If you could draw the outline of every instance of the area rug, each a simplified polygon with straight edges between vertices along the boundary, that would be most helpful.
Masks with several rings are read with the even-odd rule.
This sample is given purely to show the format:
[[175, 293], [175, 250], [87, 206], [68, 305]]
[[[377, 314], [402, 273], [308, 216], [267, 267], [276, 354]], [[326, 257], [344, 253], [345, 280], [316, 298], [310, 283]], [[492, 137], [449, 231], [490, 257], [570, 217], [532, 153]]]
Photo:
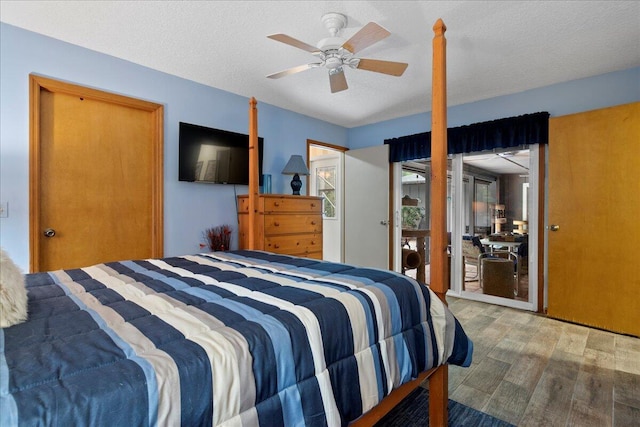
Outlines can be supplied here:
[[[423, 387], [419, 387], [411, 393], [390, 412], [375, 425], [375, 427], [421, 427], [429, 425], [429, 391]], [[513, 425], [449, 399], [448, 404], [448, 425], [454, 427], [514, 427]]]

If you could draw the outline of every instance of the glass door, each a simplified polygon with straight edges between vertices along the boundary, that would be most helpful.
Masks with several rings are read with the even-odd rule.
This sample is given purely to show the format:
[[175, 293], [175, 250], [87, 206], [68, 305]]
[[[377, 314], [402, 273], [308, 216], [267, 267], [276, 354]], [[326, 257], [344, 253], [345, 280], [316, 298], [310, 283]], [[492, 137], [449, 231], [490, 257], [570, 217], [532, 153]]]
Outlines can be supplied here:
[[[402, 163], [402, 181], [400, 189], [400, 195], [402, 202], [400, 218], [402, 231], [401, 245], [402, 259], [402, 272], [427, 284], [430, 284], [430, 241], [429, 236], [431, 219], [430, 210], [431, 163], [429, 158], [425, 160], [413, 160]], [[453, 230], [455, 206], [454, 207], [455, 187], [453, 177], [452, 162], [448, 160], [447, 187], [447, 231], [450, 237]], [[418, 267], [406, 261], [412, 259], [407, 251], [418, 252], [421, 263]]]
[[[538, 210], [531, 200], [537, 200], [539, 189], [537, 172], [539, 162], [537, 145], [511, 151], [452, 155], [448, 163], [447, 230], [450, 236], [450, 292], [459, 297], [535, 311], [537, 307], [537, 248]], [[415, 236], [422, 229], [430, 229], [430, 160], [402, 161], [402, 181], [399, 198], [403, 200], [401, 210], [402, 228], [405, 236], [400, 239], [403, 250], [421, 251], [421, 243]], [[429, 237], [424, 240], [423, 258], [425, 283], [429, 284]], [[423, 276], [420, 268], [408, 268], [404, 264], [402, 270], [406, 274], [419, 279]], [[415, 228], [419, 231], [406, 231]]]
[[530, 255], [538, 243], [530, 238], [532, 213], [530, 200], [532, 189], [537, 190], [537, 177], [530, 172], [537, 169], [531, 165], [537, 164], [537, 149], [525, 148], [511, 151], [474, 154], [462, 154], [454, 156], [454, 187], [461, 188], [463, 193], [453, 200], [455, 205], [452, 252], [454, 261], [453, 267], [452, 290], [461, 297], [532, 310], [536, 303], [536, 268], [531, 268], [533, 260]]

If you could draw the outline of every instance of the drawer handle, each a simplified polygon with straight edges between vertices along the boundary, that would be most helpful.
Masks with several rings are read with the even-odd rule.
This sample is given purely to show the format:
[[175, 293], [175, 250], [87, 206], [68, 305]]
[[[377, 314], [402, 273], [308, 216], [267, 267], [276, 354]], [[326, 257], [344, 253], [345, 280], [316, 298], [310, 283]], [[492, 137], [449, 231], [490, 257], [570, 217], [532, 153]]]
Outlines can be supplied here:
[[280, 248], [279, 244], [274, 244], [274, 248], [276, 249]]
[[316, 222], [315, 221], [311, 221], [311, 225], [316, 225]]
[[280, 205], [279, 202], [274, 202], [274, 206], [277, 207], [281, 206]]
[[275, 228], [276, 227], [280, 226], [280, 223], [276, 221], [274, 223]]
[[311, 207], [314, 208], [316, 207], [316, 204], [315, 203], [311, 203]]

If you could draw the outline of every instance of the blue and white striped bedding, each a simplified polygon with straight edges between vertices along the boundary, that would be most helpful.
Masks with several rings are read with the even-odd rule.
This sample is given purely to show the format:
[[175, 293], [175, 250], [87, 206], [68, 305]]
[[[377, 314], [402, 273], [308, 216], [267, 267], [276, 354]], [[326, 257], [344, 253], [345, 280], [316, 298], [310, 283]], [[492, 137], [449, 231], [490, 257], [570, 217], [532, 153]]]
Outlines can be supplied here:
[[119, 426], [176, 425], [279, 426], [343, 426], [370, 409], [393, 389], [417, 376], [421, 372], [446, 362], [469, 366], [473, 346], [452, 314], [431, 291], [410, 278], [391, 272], [255, 251], [234, 251], [156, 259], [107, 263], [85, 268], [27, 275], [30, 319], [25, 323], [0, 330], [0, 425]]

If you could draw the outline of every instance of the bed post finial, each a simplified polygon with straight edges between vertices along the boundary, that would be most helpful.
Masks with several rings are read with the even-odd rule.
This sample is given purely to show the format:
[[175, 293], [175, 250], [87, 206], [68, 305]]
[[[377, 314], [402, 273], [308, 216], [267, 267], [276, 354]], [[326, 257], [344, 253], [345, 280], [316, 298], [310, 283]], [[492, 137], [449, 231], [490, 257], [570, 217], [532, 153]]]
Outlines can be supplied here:
[[259, 193], [259, 179], [258, 175], [259, 167], [258, 163], [259, 155], [257, 120], [257, 102], [255, 98], [251, 97], [249, 103], [249, 178], [248, 199], [249, 203], [248, 222], [248, 241], [247, 249], [252, 250], [256, 248], [255, 228], [255, 223], [256, 219]]
[[445, 31], [447, 30], [446, 26], [441, 18], [439, 18], [436, 22], [433, 27], [433, 31], [434, 31], [436, 37], [443, 36]]

